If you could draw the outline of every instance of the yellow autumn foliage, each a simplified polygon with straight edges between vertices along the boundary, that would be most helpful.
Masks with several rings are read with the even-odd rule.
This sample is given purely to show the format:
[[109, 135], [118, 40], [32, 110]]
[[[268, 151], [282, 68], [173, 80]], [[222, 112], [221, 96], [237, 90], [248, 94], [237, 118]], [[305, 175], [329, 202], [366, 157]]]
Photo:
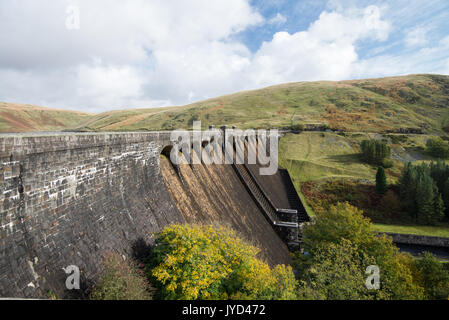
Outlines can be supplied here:
[[240, 238], [231, 228], [196, 225], [170, 225], [157, 234], [154, 259], [159, 262], [151, 271], [151, 276], [159, 284], [161, 297], [166, 299], [295, 299], [295, 279], [291, 267], [277, 266], [272, 269], [264, 262], [256, 257], [260, 250]]

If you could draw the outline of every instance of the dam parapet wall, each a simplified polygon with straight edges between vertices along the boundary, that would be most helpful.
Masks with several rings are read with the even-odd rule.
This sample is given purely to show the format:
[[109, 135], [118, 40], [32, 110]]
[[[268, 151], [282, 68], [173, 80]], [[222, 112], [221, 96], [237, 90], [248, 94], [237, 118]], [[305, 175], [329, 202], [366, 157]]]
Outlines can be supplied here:
[[394, 243], [400, 244], [411, 245], [431, 246], [434, 247], [449, 248], [449, 238], [440, 237], [434, 236], [428, 236], [409, 234], [387, 233], [382, 233], [389, 236], [392, 237]]

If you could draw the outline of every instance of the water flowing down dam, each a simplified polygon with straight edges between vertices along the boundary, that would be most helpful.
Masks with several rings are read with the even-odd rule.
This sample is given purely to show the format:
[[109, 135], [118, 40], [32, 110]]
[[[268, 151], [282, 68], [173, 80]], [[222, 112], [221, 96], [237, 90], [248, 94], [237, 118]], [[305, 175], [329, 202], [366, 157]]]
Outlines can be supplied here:
[[166, 155], [172, 143], [169, 132], [135, 133], [101, 133], [8, 135], [0, 136], [0, 213], [0, 297], [32, 297], [47, 298], [49, 291], [62, 298], [72, 296], [73, 292], [67, 290], [65, 283], [67, 276], [64, 269], [71, 265], [79, 266], [82, 289], [87, 289], [98, 279], [104, 255], [111, 250], [132, 258], [138, 247], [152, 245], [152, 234], [172, 223], [218, 224], [234, 228], [240, 235], [262, 249], [259, 256], [271, 265], [291, 263], [289, 248], [299, 240], [297, 222], [306, 221], [307, 217], [287, 173], [281, 170], [271, 177], [258, 175], [257, 165], [235, 165], [199, 164], [175, 166]]

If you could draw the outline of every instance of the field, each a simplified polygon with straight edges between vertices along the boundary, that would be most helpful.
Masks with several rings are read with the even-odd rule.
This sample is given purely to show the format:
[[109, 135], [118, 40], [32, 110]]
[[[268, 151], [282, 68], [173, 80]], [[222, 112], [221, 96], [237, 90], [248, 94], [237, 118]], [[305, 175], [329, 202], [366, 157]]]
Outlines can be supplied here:
[[397, 233], [407, 234], [422, 235], [442, 237], [449, 237], [449, 225], [435, 226], [419, 226], [397, 225], [374, 224], [374, 230], [382, 232]]
[[[438, 226], [415, 226], [402, 211], [399, 200], [395, 195], [397, 191], [394, 186], [400, 174], [404, 164], [409, 161], [418, 162], [434, 160], [423, 151], [428, 135], [402, 134], [352, 133], [310, 132], [305, 132], [298, 134], [287, 134], [280, 140], [279, 153], [279, 165], [289, 170], [296, 188], [306, 206], [309, 215], [315, 216], [332, 204], [346, 201], [359, 208], [376, 223], [375, 230], [387, 232], [392, 232], [449, 237], [449, 224]], [[375, 178], [377, 167], [362, 162], [359, 156], [360, 150], [359, 146], [361, 141], [369, 138], [374, 138], [382, 140], [389, 144], [392, 150], [393, 168], [386, 169], [387, 179], [391, 190], [385, 198], [375, 194]]]
[[392, 159], [395, 165], [390, 169], [386, 170], [390, 182], [395, 182], [400, 174], [403, 164], [409, 161], [425, 161], [433, 159], [422, 152], [429, 135], [399, 134], [353, 133], [311, 132], [303, 132], [299, 134], [287, 134], [280, 140], [279, 153], [279, 164], [288, 170], [299, 182], [319, 180], [329, 178], [348, 178], [363, 181], [369, 181], [373, 182], [377, 168], [362, 162], [359, 156], [360, 150], [359, 144], [362, 140], [373, 138], [386, 141], [392, 149]]
[[42, 131], [53, 131], [66, 129], [77, 124], [85, 119], [89, 118], [92, 114], [73, 111], [52, 109], [28, 105], [0, 102], [0, 132], [19, 132]]
[[103, 112], [97, 115], [7, 103], [0, 103], [0, 132], [17, 132], [66, 129], [80, 131], [133, 131], [190, 129], [193, 121], [201, 120], [204, 129], [209, 126], [234, 125], [240, 128], [289, 128], [293, 125], [312, 127], [328, 127], [334, 130], [349, 132], [424, 132], [430, 134], [445, 134], [449, 129], [449, 76], [435, 75], [410, 75], [408, 76], [332, 82], [328, 81], [287, 83], [256, 90], [240, 92], [190, 104], [185, 106], [159, 108], [131, 109]]

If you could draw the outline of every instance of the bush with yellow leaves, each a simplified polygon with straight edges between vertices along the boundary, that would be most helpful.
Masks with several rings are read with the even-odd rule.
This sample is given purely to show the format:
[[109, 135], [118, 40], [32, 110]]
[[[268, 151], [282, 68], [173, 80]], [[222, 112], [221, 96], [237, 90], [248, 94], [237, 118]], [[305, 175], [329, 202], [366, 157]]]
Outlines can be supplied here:
[[260, 250], [244, 241], [231, 228], [194, 225], [171, 225], [166, 227], [160, 232], [156, 234], [156, 243], [147, 261], [147, 275], [158, 288], [157, 298], [166, 299], [296, 299], [295, 291], [296, 281], [290, 266], [278, 265], [272, 269], [264, 262], [258, 259], [257, 255]]

